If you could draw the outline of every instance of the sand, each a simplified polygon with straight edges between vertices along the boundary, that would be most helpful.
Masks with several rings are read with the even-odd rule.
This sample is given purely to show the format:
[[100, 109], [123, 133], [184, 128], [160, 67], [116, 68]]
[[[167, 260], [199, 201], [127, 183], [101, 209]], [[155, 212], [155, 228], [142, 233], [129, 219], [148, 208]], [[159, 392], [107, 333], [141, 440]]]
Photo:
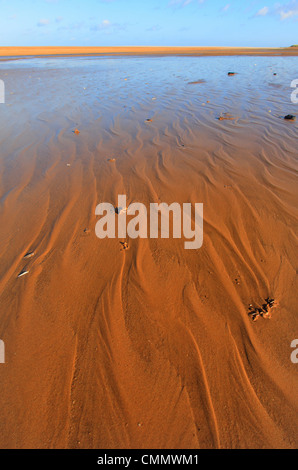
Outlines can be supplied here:
[[131, 47], [126, 47], [0, 47], [0, 57], [15, 56], [45, 56], [50, 55], [54, 56], [63, 55], [117, 55], [162, 55], [215, 56], [298, 56], [298, 47], [263, 48], [219, 47], [154, 47], [150, 46], [146, 47]]
[[[171, 61], [161, 67], [160, 58], [140, 62], [94, 63], [84, 66], [58, 62], [48, 66], [14, 65], [0, 71], [6, 82], [7, 103], [0, 106], [1, 142], [0, 173], [0, 303], [0, 337], [6, 344], [6, 364], [0, 364], [0, 448], [297, 448], [297, 365], [290, 362], [291, 341], [297, 337], [297, 144], [297, 123], [285, 122], [280, 116], [296, 111], [289, 99], [289, 64], [274, 61], [271, 66], [287, 80], [273, 81], [269, 62], [259, 61], [254, 75], [255, 57], [248, 62], [237, 62], [237, 77], [227, 77], [227, 72], [235, 69], [235, 62], [177, 63]], [[117, 194], [126, 194], [129, 202], [204, 203], [204, 244], [200, 250], [184, 250], [184, 239], [98, 239], [95, 235], [95, 206], [103, 201], [117, 205]], [[276, 301], [270, 318], [251, 319], [249, 307], [261, 307], [268, 296]], [[218, 120], [223, 112], [236, 116], [236, 120]], [[207, 78], [214, 67], [217, 79], [210, 83]], [[177, 69], [183, 78], [170, 75]], [[188, 85], [203, 78], [206, 82]], [[29, 273], [18, 278], [23, 269]], [[122, 250], [126, 241], [130, 249]]]

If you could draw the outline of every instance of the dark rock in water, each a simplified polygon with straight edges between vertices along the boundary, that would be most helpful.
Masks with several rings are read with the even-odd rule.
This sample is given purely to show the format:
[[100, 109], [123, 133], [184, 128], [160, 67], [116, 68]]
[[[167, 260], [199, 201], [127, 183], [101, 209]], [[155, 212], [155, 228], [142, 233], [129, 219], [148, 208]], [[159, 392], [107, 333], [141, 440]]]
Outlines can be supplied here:
[[228, 72], [228, 76], [233, 76], [237, 74], [234, 72]]
[[290, 115], [286, 115], [284, 118], [285, 120], [289, 120], [294, 121], [296, 120], [296, 116], [289, 114]]
[[273, 73], [274, 76], [278, 75], [276, 74], [278, 73]]

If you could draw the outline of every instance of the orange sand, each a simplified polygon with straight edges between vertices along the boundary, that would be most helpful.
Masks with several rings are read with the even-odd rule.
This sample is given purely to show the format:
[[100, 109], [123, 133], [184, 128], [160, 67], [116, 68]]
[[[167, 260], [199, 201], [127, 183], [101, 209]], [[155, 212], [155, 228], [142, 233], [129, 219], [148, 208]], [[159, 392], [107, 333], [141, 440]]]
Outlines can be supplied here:
[[247, 48], [207, 47], [0, 47], [0, 56], [18, 56], [37, 55], [37, 56], [50, 55], [105, 55], [109, 54], [114, 55], [187, 55], [210, 56], [219, 56], [223, 55], [232, 56], [234, 55], [271, 56], [294, 56], [298, 55], [298, 47], [276, 48]]
[[[274, 116], [255, 117], [255, 122], [218, 121], [219, 110], [211, 111], [194, 125], [184, 118], [183, 111], [171, 111], [176, 100], [169, 102], [169, 116], [157, 114], [149, 124], [143, 122], [150, 116], [137, 109], [131, 121], [117, 119], [105, 130], [97, 117], [87, 126], [71, 120], [71, 113], [65, 108], [60, 114], [51, 110], [22, 125], [14, 124], [13, 132], [2, 129], [0, 172], [0, 298], [1, 302], [0, 337], [5, 341], [7, 362], [0, 365], [0, 444], [1, 448], [284, 448], [297, 448], [297, 366], [290, 362], [290, 343], [297, 335], [296, 269], [297, 265], [297, 176], [295, 123], [285, 123]], [[96, 204], [107, 201], [117, 205], [117, 194], [126, 194], [129, 202], [204, 202], [204, 245], [199, 251], [184, 250], [183, 240], [127, 240], [130, 249], [123, 251], [118, 239], [98, 240], [94, 234]], [[269, 295], [277, 301], [271, 319], [260, 318], [255, 324], [249, 316], [249, 303], [259, 307]], [[14, 51], [2, 48], [1, 54], [32, 53], [32, 49]], [[21, 278], [16, 277], [24, 267], [30, 272]], [[35, 256], [23, 260], [24, 255], [32, 250]], [[37, 49], [35, 53], [46, 53], [45, 49]], [[72, 133], [77, 125], [80, 133]]]

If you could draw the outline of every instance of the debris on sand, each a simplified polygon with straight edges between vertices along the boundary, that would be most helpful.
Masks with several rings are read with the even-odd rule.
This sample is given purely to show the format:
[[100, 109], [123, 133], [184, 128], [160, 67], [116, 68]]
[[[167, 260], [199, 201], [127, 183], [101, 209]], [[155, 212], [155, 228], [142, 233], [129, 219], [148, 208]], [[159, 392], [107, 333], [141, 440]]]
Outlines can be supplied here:
[[287, 120], [295, 121], [296, 120], [296, 116], [289, 114], [285, 116], [284, 119]]
[[188, 83], [189, 85], [200, 84], [206, 83], [206, 80], [202, 79], [198, 79], [200, 80], [189, 82]]
[[219, 121], [226, 120], [234, 120], [237, 119], [228, 113], [223, 113], [218, 119]]
[[23, 270], [19, 273], [17, 277], [19, 278], [29, 273], [29, 271], [24, 269], [25, 270]]
[[148, 119], [147, 118], [145, 122], [153, 122], [153, 120], [149, 118]]
[[77, 128], [73, 131], [75, 135], [79, 135], [80, 133], [80, 132]]
[[236, 72], [228, 72], [228, 76], [232, 76], [236, 75]]
[[121, 207], [115, 207], [115, 213], [119, 215], [119, 214], [127, 212], [128, 208], [126, 206], [125, 208]]
[[252, 304], [249, 305], [249, 311], [248, 315], [251, 317], [252, 321], [255, 321], [259, 319], [259, 317], [269, 319], [271, 318], [272, 308], [274, 308], [276, 304], [274, 299], [269, 298], [269, 297], [265, 299], [265, 303], [260, 307], [255, 307], [254, 308]]
[[115, 158], [112, 158], [108, 159], [108, 162], [114, 162], [117, 160]]
[[33, 258], [31, 257], [35, 256], [35, 252], [31, 251], [33, 252], [27, 252], [24, 257], [24, 259]]
[[122, 251], [128, 250], [129, 248], [128, 244], [125, 240], [125, 242], [120, 242], [120, 243], [122, 246]]
[[85, 228], [84, 231], [85, 235], [86, 234], [90, 233], [90, 229], [89, 228]]

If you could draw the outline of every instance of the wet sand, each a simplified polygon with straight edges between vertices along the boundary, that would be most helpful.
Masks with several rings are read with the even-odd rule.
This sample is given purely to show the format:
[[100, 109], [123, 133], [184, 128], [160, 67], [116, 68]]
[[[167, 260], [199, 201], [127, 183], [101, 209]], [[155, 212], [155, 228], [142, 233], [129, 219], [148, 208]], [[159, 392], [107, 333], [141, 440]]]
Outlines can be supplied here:
[[[285, 122], [281, 116], [297, 111], [289, 97], [295, 59], [253, 58], [212, 59], [170, 58], [161, 65], [160, 59], [79, 59], [8, 63], [1, 66], [0, 76], [6, 83], [6, 105], [0, 105], [1, 145], [0, 170], [0, 337], [6, 344], [6, 363], [0, 365], [0, 448], [297, 448], [297, 365], [290, 362], [291, 341], [297, 337], [297, 122]], [[127, 194], [128, 203], [187, 202], [204, 204], [204, 246], [199, 250], [184, 250], [184, 239], [126, 239], [129, 249], [124, 251], [119, 239], [99, 240], [95, 234], [95, 208], [101, 201], [117, 205], [117, 194]], [[275, 300], [271, 318], [260, 317], [253, 323], [249, 308], [260, 308], [267, 297]], [[229, 113], [236, 119], [219, 121], [222, 113]], [[230, 70], [240, 73], [231, 78], [226, 75]], [[22, 269], [29, 272], [18, 278]]]

